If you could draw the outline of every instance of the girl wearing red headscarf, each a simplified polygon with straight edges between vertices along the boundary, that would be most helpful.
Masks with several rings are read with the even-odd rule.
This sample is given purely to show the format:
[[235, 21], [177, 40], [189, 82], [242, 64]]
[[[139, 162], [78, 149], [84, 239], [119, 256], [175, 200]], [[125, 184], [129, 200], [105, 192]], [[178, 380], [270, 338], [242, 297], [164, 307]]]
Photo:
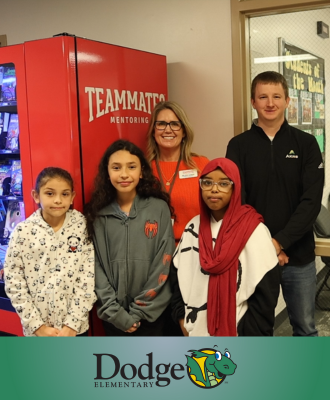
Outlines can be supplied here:
[[274, 288], [272, 282], [279, 272], [276, 266], [278, 262], [269, 231], [263, 223], [263, 218], [250, 205], [241, 205], [241, 182], [238, 168], [230, 159], [218, 158], [208, 163], [201, 174], [199, 195], [200, 213], [188, 223], [173, 257], [173, 262], [171, 274], [172, 288], [174, 293], [172, 298], [173, 318], [179, 322], [185, 335], [196, 336], [273, 336], [276, 303], [279, 292], [279, 287]]

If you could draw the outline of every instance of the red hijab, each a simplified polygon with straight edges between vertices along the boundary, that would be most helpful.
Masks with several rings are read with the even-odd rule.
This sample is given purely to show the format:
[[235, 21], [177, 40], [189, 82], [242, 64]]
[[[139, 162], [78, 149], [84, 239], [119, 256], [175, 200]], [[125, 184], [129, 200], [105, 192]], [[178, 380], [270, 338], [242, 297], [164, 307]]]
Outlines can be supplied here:
[[208, 320], [208, 330], [211, 336], [237, 336], [236, 321], [236, 302], [238, 258], [246, 243], [253, 232], [260, 222], [264, 222], [262, 216], [251, 206], [241, 204], [241, 184], [239, 170], [235, 163], [228, 159], [224, 158], [218, 158], [209, 162], [202, 171], [202, 177], [218, 168], [234, 182], [232, 189], [232, 194], [229, 205], [226, 211], [213, 250], [212, 237], [210, 223], [210, 211], [202, 198], [201, 189], [199, 194], [200, 212], [199, 245], [199, 255], [202, 268], [206, 271], [210, 273], [207, 310]]

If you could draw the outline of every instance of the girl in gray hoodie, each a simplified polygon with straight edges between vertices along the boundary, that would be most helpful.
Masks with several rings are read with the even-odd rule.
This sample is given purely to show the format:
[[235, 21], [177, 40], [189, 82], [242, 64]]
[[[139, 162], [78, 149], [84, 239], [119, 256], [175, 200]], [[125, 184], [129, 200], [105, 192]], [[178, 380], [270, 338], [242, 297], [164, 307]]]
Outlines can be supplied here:
[[142, 152], [135, 144], [124, 140], [117, 140], [106, 150], [101, 160], [90, 203], [86, 207], [86, 214], [89, 236], [93, 239], [95, 248], [95, 288], [97, 296], [97, 314], [102, 320], [106, 335], [111, 336], [159, 336], [163, 335], [164, 321], [163, 313], [170, 301], [171, 293], [168, 278], [171, 258], [175, 248], [168, 195], [162, 191], [159, 181], [153, 176], [151, 169]]

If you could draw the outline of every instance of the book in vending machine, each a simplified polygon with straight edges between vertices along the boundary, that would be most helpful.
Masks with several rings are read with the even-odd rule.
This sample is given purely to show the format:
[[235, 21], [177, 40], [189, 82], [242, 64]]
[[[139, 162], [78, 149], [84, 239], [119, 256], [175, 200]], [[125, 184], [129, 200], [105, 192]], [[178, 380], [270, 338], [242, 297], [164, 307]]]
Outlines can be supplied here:
[[99, 161], [106, 147], [119, 138], [130, 140], [145, 150], [147, 129], [153, 107], [159, 102], [167, 99], [167, 73], [165, 56], [78, 37], [64, 33], [53, 37], [0, 48], [0, 335], [22, 335], [20, 321], [5, 292], [2, 267], [10, 235], [16, 225], [34, 212], [36, 207], [31, 196], [31, 191], [38, 173], [47, 166], [57, 166], [68, 170], [74, 178], [76, 195], [73, 206], [80, 211], [89, 198]]

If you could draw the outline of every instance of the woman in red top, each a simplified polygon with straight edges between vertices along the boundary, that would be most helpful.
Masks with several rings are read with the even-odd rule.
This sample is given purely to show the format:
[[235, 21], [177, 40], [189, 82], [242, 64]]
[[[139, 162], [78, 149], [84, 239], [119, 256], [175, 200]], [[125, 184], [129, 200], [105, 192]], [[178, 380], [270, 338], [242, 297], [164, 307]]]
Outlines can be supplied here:
[[189, 220], [199, 213], [199, 184], [198, 180], [201, 172], [209, 160], [205, 157], [197, 155], [191, 151], [194, 135], [193, 131], [186, 114], [180, 105], [172, 101], [165, 101], [157, 104], [152, 113], [147, 136], [148, 145], [147, 150], [148, 154], [148, 158], [155, 176], [158, 177], [163, 187], [170, 195], [171, 201], [175, 214], [175, 219], [173, 227], [176, 244], [178, 243], [185, 227]]

